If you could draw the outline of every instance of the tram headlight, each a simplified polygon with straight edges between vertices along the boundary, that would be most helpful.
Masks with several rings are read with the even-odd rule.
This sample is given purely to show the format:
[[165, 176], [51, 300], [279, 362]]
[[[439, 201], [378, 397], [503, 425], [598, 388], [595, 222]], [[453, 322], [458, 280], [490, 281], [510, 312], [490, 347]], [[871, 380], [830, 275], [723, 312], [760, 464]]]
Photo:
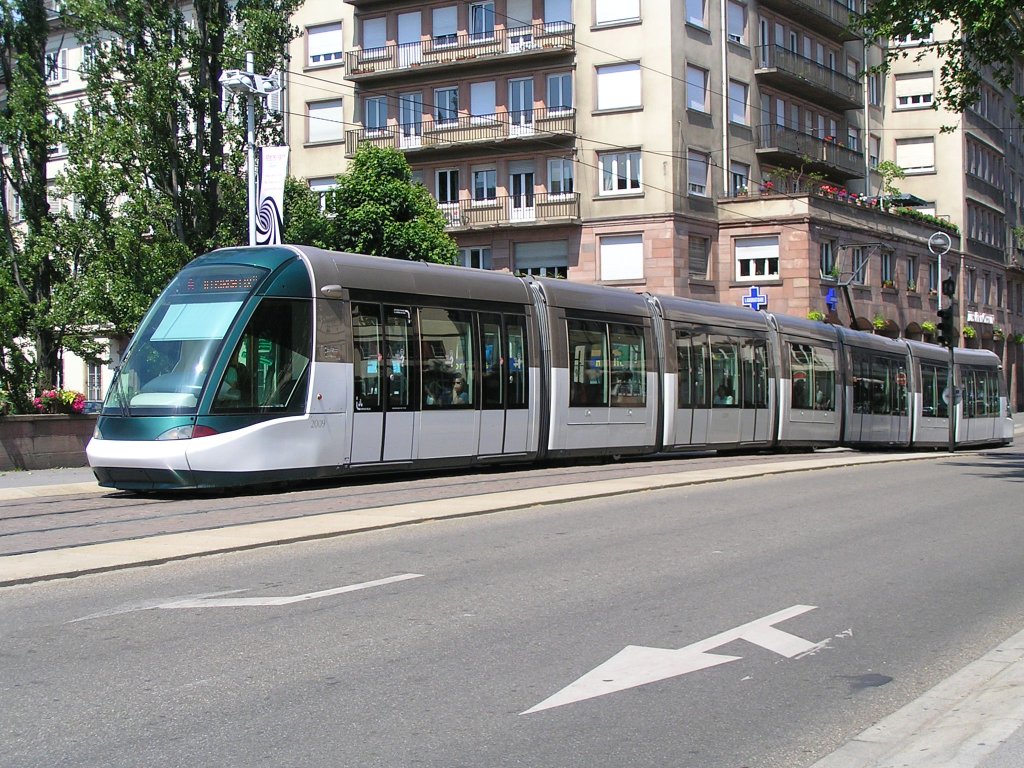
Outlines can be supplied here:
[[190, 424], [172, 428], [158, 435], [155, 440], [176, 440], [189, 439], [214, 435], [218, 432], [207, 426]]

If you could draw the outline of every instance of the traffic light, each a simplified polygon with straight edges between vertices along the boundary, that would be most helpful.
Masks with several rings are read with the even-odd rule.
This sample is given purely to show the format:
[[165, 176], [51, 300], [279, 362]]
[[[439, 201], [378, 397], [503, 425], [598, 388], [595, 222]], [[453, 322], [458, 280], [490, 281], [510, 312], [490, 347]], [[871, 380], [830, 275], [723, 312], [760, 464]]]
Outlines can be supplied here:
[[956, 288], [956, 280], [951, 276], [943, 280], [942, 281], [942, 291], [943, 295], [952, 298], [955, 296]]
[[940, 345], [952, 348], [956, 346], [956, 330], [954, 324], [954, 305], [951, 305], [945, 308], [940, 308], [937, 313], [939, 318], [938, 331], [938, 341]]

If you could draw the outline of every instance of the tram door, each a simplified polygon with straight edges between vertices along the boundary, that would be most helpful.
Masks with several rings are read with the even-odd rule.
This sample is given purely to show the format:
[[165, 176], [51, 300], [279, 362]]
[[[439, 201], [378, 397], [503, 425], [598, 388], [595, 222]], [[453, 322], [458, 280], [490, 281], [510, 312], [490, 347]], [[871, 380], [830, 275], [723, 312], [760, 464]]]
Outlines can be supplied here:
[[413, 450], [417, 391], [412, 382], [416, 361], [414, 345], [414, 315], [410, 307], [357, 303], [352, 308], [354, 355], [353, 363], [354, 399], [351, 460], [352, 464], [384, 462], [411, 461]]
[[711, 420], [708, 430], [708, 442], [716, 444], [734, 444], [740, 442], [742, 407], [742, 396], [738, 346], [735, 339], [715, 334], [710, 337], [711, 372], [710, 376], [711, 394]]
[[480, 357], [482, 373], [481, 423], [479, 439], [479, 455], [526, 452], [528, 446], [529, 430], [529, 416], [526, 386], [528, 374], [525, 317], [512, 315], [480, 314], [482, 348]]
[[675, 445], [701, 445], [707, 442], [708, 427], [709, 381], [709, 363], [707, 355], [707, 335], [676, 328], [675, 335], [678, 375], [678, 388], [673, 440]]

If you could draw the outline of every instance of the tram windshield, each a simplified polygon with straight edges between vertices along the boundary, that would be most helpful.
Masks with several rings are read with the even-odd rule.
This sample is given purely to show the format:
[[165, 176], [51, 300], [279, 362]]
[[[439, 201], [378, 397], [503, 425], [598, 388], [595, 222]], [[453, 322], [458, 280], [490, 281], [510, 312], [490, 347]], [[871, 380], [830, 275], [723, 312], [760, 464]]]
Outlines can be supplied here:
[[248, 266], [220, 265], [194, 267], [179, 274], [151, 308], [135, 336], [112, 384], [104, 406], [105, 410], [124, 414], [153, 413], [195, 413], [201, 394], [223, 341], [246, 299], [268, 270]]

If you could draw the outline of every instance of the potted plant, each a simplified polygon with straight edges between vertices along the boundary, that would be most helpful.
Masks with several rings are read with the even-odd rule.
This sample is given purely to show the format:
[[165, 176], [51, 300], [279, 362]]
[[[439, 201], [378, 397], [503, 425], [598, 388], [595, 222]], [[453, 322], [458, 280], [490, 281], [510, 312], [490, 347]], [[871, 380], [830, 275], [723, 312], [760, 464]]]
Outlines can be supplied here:
[[820, 311], [816, 310], [810, 310], [807, 314], [807, 319], [814, 321], [823, 322], [825, 321], [826, 317], [824, 313]]
[[894, 289], [894, 281], [890, 279], [882, 280], [882, 288]]
[[920, 325], [924, 333], [930, 336], [934, 335], [937, 329], [936, 323], [929, 321], [925, 321]]
[[1024, 333], [1017, 333], [1019, 334], [1014, 334], [1012, 338], [1012, 342], [1016, 344], [1020, 344], [1024, 345]]
[[1003, 328], [999, 326], [994, 326], [993, 331], [993, 338], [996, 340], [1003, 340], [1005, 337], [1005, 332]]
[[916, 281], [912, 280], [908, 280], [906, 289], [908, 293], [917, 293]]
[[963, 336], [967, 339], [973, 339], [977, 337], [977, 332], [972, 325], [966, 325], [963, 329]]
[[880, 312], [873, 317], [872, 321], [872, 325], [875, 330], [878, 331], [884, 330], [888, 326], [888, 321]]

